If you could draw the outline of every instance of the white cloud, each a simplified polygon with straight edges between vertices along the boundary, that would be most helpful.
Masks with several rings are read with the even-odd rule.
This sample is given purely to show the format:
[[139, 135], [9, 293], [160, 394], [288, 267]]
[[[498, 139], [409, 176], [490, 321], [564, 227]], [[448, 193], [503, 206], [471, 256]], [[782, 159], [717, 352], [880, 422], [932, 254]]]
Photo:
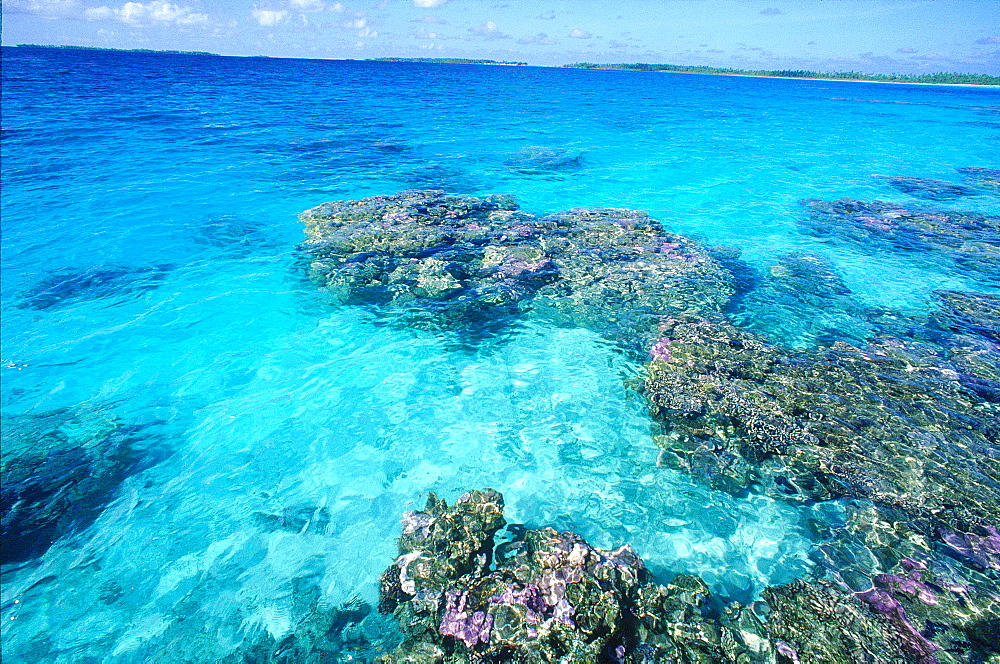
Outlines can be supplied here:
[[471, 28], [468, 30], [474, 34], [490, 40], [499, 39], [508, 39], [512, 36], [502, 33], [499, 29], [497, 25], [494, 21], [490, 20], [475, 28]]
[[524, 45], [552, 45], [558, 43], [554, 40], [550, 39], [546, 33], [538, 33], [537, 35], [530, 37], [521, 37], [516, 43]]
[[443, 24], [448, 23], [442, 19], [438, 17], [428, 15], [417, 19], [410, 22], [426, 23]]
[[568, 36], [573, 38], [588, 39], [592, 38], [593, 36], [590, 32], [577, 28], [575, 28], [570, 32]]
[[262, 26], [274, 26], [284, 22], [288, 19], [289, 12], [284, 10], [279, 11], [254, 8], [251, 13], [255, 20]]
[[4, 13], [29, 14], [36, 15], [46, 18], [58, 18], [78, 16], [81, 8], [79, 0], [5, 0], [2, 4]]
[[196, 12], [190, 7], [182, 6], [162, 0], [154, 0], [148, 3], [129, 2], [116, 9], [105, 6], [87, 8], [84, 12], [84, 16], [89, 20], [100, 20], [117, 19], [124, 23], [134, 26], [142, 26], [156, 24], [191, 25], [207, 24], [210, 18], [205, 14]]
[[426, 8], [436, 8], [441, 6], [449, 0], [413, 0], [413, 4], [415, 7]]
[[356, 19], [345, 21], [341, 24], [342, 27], [355, 30], [358, 37], [372, 38], [377, 37], [379, 33], [368, 25], [366, 18], [356, 18]]
[[330, 10], [340, 13], [345, 12], [346, 8], [342, 3], [337, 2], [330, 6]]
[[104, 20], [109, 19], [115, 16], [115, 12], [107, 6], [97, 7], [87, 8], [84, 13], [85, 17], [89, 20]]
[[326, 7], [322, 0], [290, 0], [290, 5], [294, 10], [302, 12], [316, 12], [323, 11]]

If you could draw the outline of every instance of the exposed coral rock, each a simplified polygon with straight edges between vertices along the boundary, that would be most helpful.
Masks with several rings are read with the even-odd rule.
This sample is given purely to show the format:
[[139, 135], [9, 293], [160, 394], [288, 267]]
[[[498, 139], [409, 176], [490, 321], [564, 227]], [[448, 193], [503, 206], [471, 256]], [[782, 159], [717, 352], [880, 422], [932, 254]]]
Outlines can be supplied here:
[[[702, 613], [710, 598], [708, 587], [697, 576], [679, 575], [666, 585], [656, 584], [635, 552], [626, 545], [610, 552], [595, 548], [575, 534], [546, 529], [522, 531], [523, 538], [499, 545], [495, 564], [487, 565], [495, 531], [502, 525], [502, 495], [488, 489], [464, 494], [452, 509], [432, 494], [425, 512], [408, 512], [404, 517], [399, 559], [383, 575], [381, 613], [393, 613], [405, 635], [402, 645], [380, 660], [387, 663], [472, 662], [617, 662], [621, 664], [712, 663], [788, 664], [813, 662], [835, 664], [847, 662], [929, 664], [968, 661], [984, 662], [1000, 653], [1000, 645], [990, 639], [1000, 625], [1000, 599], [992, 579], [962, 566], [951, 567], [919, 541], [893, 539], [891, 524], [854, 519], [842, 533], [856, 540], [838, 539], [824, 564], [832, 573], [831, 580], [805, 579], [764, 590], [764, 601], [746, 607], [736, 604]], [[992, 566], [999, 543], [995, 529], [986, 529], [981, 536], [950, 534], [958, 557], [979, 556]], [[450, 570], [451, 578], [436, 574], [410, 577], [406, 570], [419, 558], [431, 569]], [[851, 588], [844, 581], [852, 565], [877, 571]], [[913, 551], [914, 557], [895, 557], [894, 549]], [[472, 533], [474, 542], [466, 546], [458, 533]], [[415, 520], [427, 532], [412, 538]]]
[[398, 195], [326, 203], [301, 214], [308, 238], [304, 245], [312, 260], [309, 274], [342, 302], [386, 305], [405, 313], [407, 323], [418, 326], [467, 325], [518, 314], [517, 304], [554, 276], [554, 270], [538, 243], [539, 228], [533, 216], [520, 212], [509, 197], [491, 196], [480, 199], [449, 196], [435, 190], [405, 192]]
[[624, 209], [576, 209], [563, 213], [546, 216], [539, 221], [548, 229], [541, 239], [561, 278], [540, 289], [534, 300], [534, 309], [543, 311], [559, 323], [576, 325], [646, 340], [653, 338], [660, 317], [683, 314], [704, 314], [721, 311], [734, 291], [729, 284], [730, 275], [700, 246], [685, 238], [665, 232], [657, 221], [640, 212]]
[[828, 583], [818, 582], [796, 581], [781, 587], [765, 589], [764, 598], [771, 610], [767, 621], [768, 631], [776, 645], [778, 663], [787, 664], [797, 661], [821, 664], [839, 664], [847, 662], [857, 662], [865, 664], [893, 664], [903, 661], [903, 643], [888, 619], [874, 611], [862, 600], [848, 595]]
[[663, 432], [657, 439], [666, 452], [663, 460], [685, 469], [713, 486], [734, 491], [757, 484], [774, 496], [790, 500], [812, 500], [839, 497], [862, 498], [906, 513], [923, 532], [932, 532], [936, 524], [965, 529], [993, 525], [1000, 500], [1000, 418], [995, 407], [965, 390], [943, 358], [902, 342], [874, 344], [862, 350], [840, 343], [831, 348], [786, 353], [722, 322], [670, 320], [663, 323], [662, 336], [670, 340], [670, 355], [649, 362], [644, 389]]
[[[388, 662], [597, 662], [684, 661], [701, 662], [722, 661], [724, 651], [720, 634], [726, 630], [705, 620], [698, 608], [708, 597], [707, 587], [696, 577], [679, 576], [667, 587], [654, 584], [641, 560], [627, 545], [610, 552], [595, 548], [577, 535], [546, 529], [524, 531], [523, 538], [504, 545], [495, 565], [491, 564], [494, 533], [503, 525], [501, 495], [489, 489], [467, 493], [451, 508], [431, 494], [425, 511], [405, 514], [399, 559], [382, 576], [380, 612], [394, 612], [407, 638], [396, 651], [382, 660]], [[411, 525], [416, 521], [428, 529], [417, 537]], [[730, 638], [732, 649], [742, 648], [737, 639]]]
[[700, 247], [687, 239], [665, 232], [656, 221], [639, 212], [621, 209], [582, 209], [540, 218], [520, 211], [510, 197], [494, 196], [479, 198], [448, 196], [433, 190], [322, 204], [301, 214], [308, 238], [303, 246], [311, 257], [310, 275], [344, 303], [369, 303], [402, 314], [411, 326], [460, 327], [503, 324], [530, 309], [561, 324], [580, 325], [640, 345], [652, 337], [659, 316], [721, 310], [731, 294], [728, 273]]

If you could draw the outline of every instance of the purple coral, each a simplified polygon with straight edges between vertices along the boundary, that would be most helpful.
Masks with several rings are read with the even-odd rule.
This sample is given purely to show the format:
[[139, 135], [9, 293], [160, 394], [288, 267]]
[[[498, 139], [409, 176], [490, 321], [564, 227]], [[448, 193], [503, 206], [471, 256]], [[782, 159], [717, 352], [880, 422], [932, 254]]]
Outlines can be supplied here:
[[524, 259], [510, 256], [496, 269], [496, 276], [502, 278], [519, 276], [525, 272], [536, 272], [546, 266], [550, 263], [549, 259], [544, 258], [536, 262], [531, 263]]
[[660, 253], [670, 258], [685, 261], [694, 261], [701, 257], [696, 253], [680, 253], [678, 250], [682, 248], [682, 244], [678, 242], [663, 242], [659, 249]]
[[669, 337], [663, 337], [655, 343], [649, 352], [650, 357], [654, 360], [668, 360], [673, 356], [669, 346], [673, 342]]
[[793, 648], [787, 643], [781, 640], [776, 640], [775, 643], [778, 653], [780, 654], [789, 660], [794, 664], [800, 664], [800, 660], [795, 649]]
[[432, 524], [433, 526], [434, 520], [430, 515], [423, 512], [411, 511], [404, 511], [402, 521], [403, 529], [403, 534], [415, 534], [418, 539], [422, 539], [428, 537]]
[[522, 589], [510, 583], [502, 595], [489, 597], [490, 604], [505, 603], [519, 605], [525, 607], [525, 621], [527, 625], [526, 630], [529, 637], [538, 637], [537, 626], [546, 626], [554, 622], [560, 622], [571, 627], [575, 627], [572, 617], [575, 613], [575, 609], [563, 596], [550, 607], [541, 588], [537, 585], [528, 583]]
[[986, 526], [981, 530], [986, 534], [982, 535], [971, 533], [959, 533], [945, 529], [941, 529], [940, 534], [943, 541], [949, 549], [960, 557], [968, 560], [982, 569], [1000, 569], [1000, 534], [995, 526]]
[[[884, 574], [876, 575], [873, 579], [875, 586], [885, 591], [899, 591], [914, 596], [926, 605], [934, 605], [938, 603], [933, 589], [922, 581], [922, 572], [911, 568], [909, 574], [905, 576], [890, 574]], [[908, 567], [907, 562], [911, 564], [918, 564], [914, 561], [907, 559], [903, 561], [904, 568]]]
[[919, 664], [939, 664], [939, 661], [931, 654], [942, 647], [924, 637], [920, 632], [906, 617], [905, 611], [901, 604], [888, 592], [874, 587], [866, 591], [855, 593], [859, 598], [868, 603], [871, 609], [886, 616], [891, 624], [895, 627], [902, 640], [903, 646], [909, 653], [915, 656]]
[[383, 221], [398, 223], [403, 223], [413, 221], [413, 218], [410, 214], [402, 212], [387, 212], [382, 217]]
[[483, 611], [475, 611], [470, 615], [465, 609], [468, 598], [468, 591], [447, 591], [446, 596], [446, 610], [438, 631], [443, 636], [451, 635], [463, 641], [469, 649], [481, 643], [489, 643], [493, 622], [493, 616]]

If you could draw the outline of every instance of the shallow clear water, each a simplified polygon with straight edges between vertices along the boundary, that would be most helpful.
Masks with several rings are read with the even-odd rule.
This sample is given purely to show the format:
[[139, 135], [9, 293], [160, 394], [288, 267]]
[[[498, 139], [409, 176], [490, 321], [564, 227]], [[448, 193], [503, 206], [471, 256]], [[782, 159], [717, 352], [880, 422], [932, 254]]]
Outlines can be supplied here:
[[[630, 543], [659, 577], [696, 572], [724, 599], [750, 600], [766, 585], [789, 581], [808, 569], [814, 509], [711, 491], [658, 464], [644, 402], [625, 385], [642, 368], [592, 332], [526, 323], [505, 336], [473, 347], [458, 338], [385, 326], [361, 308], [333, 308], [301, 274], [299, 212], [322, 202], [431, 186], [466, 195], [512, 193], [526, 211], [542, 214], [587, 206], [631, 207], [648, 212], [671, 230], [713, 245], [738, 247], [749, 266], [762, 272], [792, 250], [824, 256], [851, 291], [849, 301], [812, 309], [747, 303], [737, 320], [790, 346], [817, 342], [799, 323], [818, 316], [835, 336], [865, 338], [851, 307], [885, 307], [919, 316], [936, 288], [996, 291], [996, 284], [929, 255], [885, 255], [801, 233], [802, 199], [850, 197], [925, 204], [870, 176], [905, 175], [961, 182], [957, 167], [996, 166], [1000, 152], [1000, 95], [996, 90], [527, 68], [255, 59], [3, 49], [3, 410], [13, 417], [81, 407], [145, 428], [163, 449], [157, 463], [124, 480], [96, 516], [35, 559], [4, 568], [2, 646], [12, 661], [167, 661], [180, 648], [207, 662], [266, 631], [278, 638], [296, 619], [298, 588], [316, 588], [323, 605], [376, 601], [379, 574], [394, 557], [399, 515], [435, 491], [450, 501], [468, 489], [490, 486], [505, 493], [509, 522], [574, 530], [599, 547]], [[1000, 198], [985, 193], [932, 206], [998, 214]], [[362, 623], [371, 640], [392, 642], [392, 625], [373, 615]]]

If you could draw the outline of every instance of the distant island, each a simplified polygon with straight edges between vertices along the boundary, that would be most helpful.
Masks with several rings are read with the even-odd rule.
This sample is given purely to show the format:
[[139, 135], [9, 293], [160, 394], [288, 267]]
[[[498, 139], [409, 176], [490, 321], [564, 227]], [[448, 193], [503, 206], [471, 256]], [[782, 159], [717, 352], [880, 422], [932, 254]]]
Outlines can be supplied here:
[[982, 74], [939, 73], [916, 75], [888, 74], [865, 74], [857, 72], [838, 72], [828, 73], [803, 70], [745, 70], [713, 67], [639, 63], [629, 64], [625, 63], [613, 64], [575, 63], [562, 66], [568, 68], [620, 70], [705, 74], [714, 74], [746, 76], [859, 81], [932, 84], [1000, 85], [1000, 77]]
[[524, 62], [504, 61], [499, 61], [484, 59], [442, 58], [428, 58], [416, 57], [412, 58], [398, 57], [382, 57], [378, 58], [367, 58], [368, 61], [410, 62], [431, 63], [456, 64], [508, 65], [526, 66], [528, 63]]
[[102, 51], [139, 53], [171, 54], [190, 55], [212, 56], [223, 57], [216, 53], [197, 51], [161, 50], [136, 48], [134, 49], [125, 49], [105, 47], [98, 47], [66, 45], [17, 44], [16, 46], [20, 48], [66, 49], [75, 50]]

